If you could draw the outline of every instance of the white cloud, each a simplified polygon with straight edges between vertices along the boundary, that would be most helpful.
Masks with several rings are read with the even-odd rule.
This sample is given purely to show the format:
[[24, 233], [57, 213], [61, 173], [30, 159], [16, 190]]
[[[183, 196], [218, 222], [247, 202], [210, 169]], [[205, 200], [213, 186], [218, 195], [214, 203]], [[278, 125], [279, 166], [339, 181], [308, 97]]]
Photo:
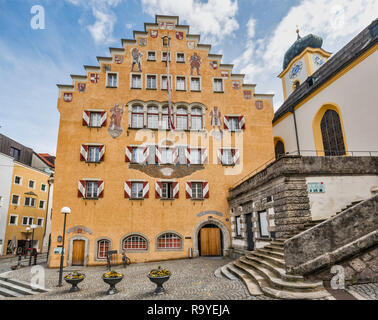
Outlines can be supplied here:
[[94, 24], [87, 26], [88, 29], [92, 36], [94, 40], [97, 44], [103, 43], [107, 44], [115, 41], [112, 37], [114, 26], [117, 21], [117, 15], [110, 9], [116, 7], [124, 0], [66, 0], [74, 5], [79, 6], [83, 6], [84, 8], [92, 10], [92, 13], [96, 20]]
[[[238, 58], [234, 60], [235, 68], [246, 74], [246, 80], [255, 82], [259, 85], [259, 89], [266, 89], [264, 90], [276, 89], [277, 100], [283, 100], [280, 81], [276, 77], [282, 70], [284, 54], [295, 41], [297, 36], [296, 31], [296, 25], [299, 25], [300, 35], [304, 36], [311, 33], [321, 36], [323, 39], [323, 49], [333, 52], [337, 52], [348, 42], [374, 20], [378, 11], [378, 1], [374, 0], [303, 0], [296, 6], [291, 8], [287, 14], [280, 22], [272, 33], [266, 35], [260, 39], [255, 39], [254, 29], [255, 23], [252, 17], [248, 22], [246, 27], [249, 38], [245, 45], [243, 53]], [[275, 107], [279, 107], [278, 103]]]
[[142, 5], [143, 11], [153, 16], [156, 14], [169, 15], [175, 15], [179, 16], [181, 20], [180, 23], [184, 22], [190, 25], [191, 33], [199, 33], [204, 39], [200, 42], [209, 42], [215, 45], [217, 44], [226, 36], [232, 35], [239, 27], [236, 17], [238, 9], [238, 4], [237, 0], [210, 0], [204, 3], [198, 0], [142, 0]]

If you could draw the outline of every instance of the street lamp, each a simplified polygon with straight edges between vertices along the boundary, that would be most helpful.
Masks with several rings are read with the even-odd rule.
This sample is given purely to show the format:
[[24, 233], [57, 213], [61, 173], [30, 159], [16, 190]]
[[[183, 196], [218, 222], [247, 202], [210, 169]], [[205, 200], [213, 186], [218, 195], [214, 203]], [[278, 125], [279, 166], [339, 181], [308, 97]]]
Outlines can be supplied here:
[[71, 213], [71, 209], [68, 207], [64, 207], [61, 209], [61, 213], [64, 214], [64, 219], [63, 234], [61, 254], [60, 267], [59, 276], [59, 280], [58, 287], [62, 287], [63, 269], [64, 250], [65, 235], [66, 221], [66, 216]]
[[29, 262], [29, 266], [31, 266], [32, 258], [32, 253], [34, 238], [34, 231], [36, 227], [37, 229], [37, 225], [34, 224], [30, 226], [30, 228], [28, 226], [27, 230], [28, 228], [30, 229], [28, 230], [29, 232], [31, 227], [32, 231], [32, 237], [30, 249], [31, 249], [30, 252]]

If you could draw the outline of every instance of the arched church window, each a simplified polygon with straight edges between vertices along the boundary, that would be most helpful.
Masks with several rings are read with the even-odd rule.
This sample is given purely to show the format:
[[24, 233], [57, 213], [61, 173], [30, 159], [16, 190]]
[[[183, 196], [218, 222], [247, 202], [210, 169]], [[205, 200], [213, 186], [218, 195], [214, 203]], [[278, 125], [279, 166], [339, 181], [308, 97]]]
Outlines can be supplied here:
[[325, 112], [321, 121], [321, 131], [324, 149], [325, 155], [328, 156], [340, 156], [346, 154], [344, 140], [341, 125], [339, 114], [335, 111], [330, 109]]

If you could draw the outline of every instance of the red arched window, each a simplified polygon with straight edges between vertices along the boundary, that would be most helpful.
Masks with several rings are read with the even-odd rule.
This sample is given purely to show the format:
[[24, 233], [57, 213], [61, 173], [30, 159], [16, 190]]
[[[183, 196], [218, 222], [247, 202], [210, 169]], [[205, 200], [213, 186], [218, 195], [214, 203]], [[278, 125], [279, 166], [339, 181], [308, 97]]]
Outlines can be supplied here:
[[176, 234], [172, 233], [167, 233], [160, 235], [157, 239], [157, 249], [180, 249], [182, 246], [182, 241], [181, 237]]
[[122, 245], [122, 249], [126, 251], [130, 250], [135, 251], [135, 250], [142, 251], [147, 251], [148, 249], [148, 245], [147, 240], [143, 237], [139, 235], [131, 235], [129, 236], [123, 240]]
[[97, 242], [97, 258], [100, 259], [106, 259], [106, 254], [110, 249], [110, 241], [106, 239], [102, 239]]

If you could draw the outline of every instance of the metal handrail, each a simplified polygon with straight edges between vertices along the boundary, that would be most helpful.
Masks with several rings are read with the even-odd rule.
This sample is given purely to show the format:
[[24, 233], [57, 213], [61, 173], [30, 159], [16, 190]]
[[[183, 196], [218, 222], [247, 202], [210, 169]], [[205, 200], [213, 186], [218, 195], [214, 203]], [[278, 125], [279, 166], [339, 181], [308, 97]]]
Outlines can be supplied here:
[[[325, 151], [323, 150], [301, 150], [300, 152], [296, 150], [291, 152], [287, 152], [283, 154], [278, 157], [274, 157], [270, 159], [258, 167], [242, 178], [240, 179], [232, 185], [229, 189], [230, 190], [234, 188], [238, 185], [249, 179], [252, 176], [258, 172], [262, 171], [262, 168], [266, 168], [268, 164], [272, 163], [284, 157], [289, 156], [298, 156], [302, 157], [307, 155], [303, 155], [303, 153], [308, 152], [316, 153], [315, 154], [315, 156], [322, 157], [330, 157], [339, 156], [337, 151], [332, 151], [331, 149], [331, 152], [335, 152], [335, 155], [324, 155]], [[342, 156], [350, 156], [348, 155], [354, 156], [354, 154], [360, 153], [369, 154], [369, 158], [370, 157], [378, 156], [378, 151], [349, 151], [348, 149], [347, 154]], [[377, 155], [373, 155], [374, 152]], [[329, 149], [328, 152], [330, 151]]]

